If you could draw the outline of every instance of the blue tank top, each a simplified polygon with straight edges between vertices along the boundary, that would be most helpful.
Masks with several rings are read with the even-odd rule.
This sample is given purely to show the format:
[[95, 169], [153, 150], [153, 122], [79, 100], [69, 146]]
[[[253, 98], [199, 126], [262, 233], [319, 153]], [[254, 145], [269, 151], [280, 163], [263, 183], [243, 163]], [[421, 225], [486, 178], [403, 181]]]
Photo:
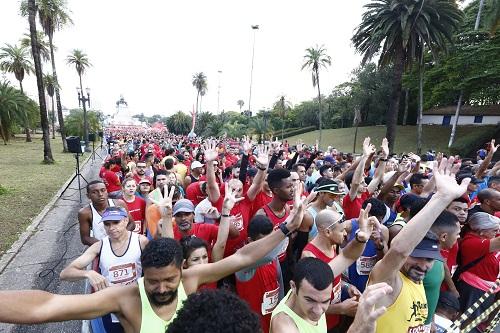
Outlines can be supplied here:
[[[362, 292], [365, 290], [366, 286], [369, 276], [371, 270], [377, 261], [377, 252], [374, 241], [368, 240], [364, 251], [360, 257], [348, 268], [349, 278], [350, 282], [355, 286]], [[355, 238], [355, 233], [359, 228], [357, 219], [351, 219], [352, 228], [348, 238], [349, 242]]]

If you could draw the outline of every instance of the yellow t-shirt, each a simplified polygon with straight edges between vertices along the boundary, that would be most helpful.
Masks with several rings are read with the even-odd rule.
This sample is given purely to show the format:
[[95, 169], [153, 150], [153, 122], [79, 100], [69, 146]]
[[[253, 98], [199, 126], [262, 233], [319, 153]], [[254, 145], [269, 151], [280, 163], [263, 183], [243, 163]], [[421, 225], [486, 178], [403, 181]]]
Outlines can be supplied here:
[[403, 273], [399, 272], [402, 282], [402, 288], [396, 300], [377, 321], [376, 333], [430, 333], [430, 326], [424, 324], [427, 317], [428, 313], [427, 301], [424, 288], [423, 283], [418, 284], [406, 277]]

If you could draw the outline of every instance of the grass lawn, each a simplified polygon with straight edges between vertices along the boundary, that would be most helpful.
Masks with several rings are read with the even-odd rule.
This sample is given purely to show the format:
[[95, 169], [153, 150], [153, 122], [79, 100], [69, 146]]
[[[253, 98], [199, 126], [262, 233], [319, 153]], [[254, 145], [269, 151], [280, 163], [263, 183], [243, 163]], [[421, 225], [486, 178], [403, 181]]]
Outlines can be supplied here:
[[24, 137], [18, 137], [6, 145], [0, 144], [0, 255], [5, 252], [39, 213], [52, 197], [74, 172], [75, 162], [73, 154], [62, 154], [62, 142], [59, 136], [51, 141], [52, 152], [56, 163], [52, 165], [45, 165], [41, 163], [43, 159], [43, 142], [40, 134], [35, 134], [31, 143], [26, 143]]
[[[447, 147], [451, 131], [451, 127], [435, 126], [423, 126], [423, 133], [422, 152], [431, 149], [436, 151], [449, 152]], [[323, 130], [322, 137], [322, 148], [325, 149], [329, 146], [333, 146], [343, 152], [352, 152], [355, 131], [354, 128], [344, 128], [340, 129], [331, 129]], [[417, 126], [398, 126], [396, 135], [395, 150], [398, 153], [411, 151], [416, 152], [416, 146]], [[356, 146], [356, 152], [361, 153], [364, 138], [369, 136], [374, 144], [379, 148], [382, 138], [385, 136], [386, 130], [385, 126], [372, 126], [370, 127], [359, 127]], [[287, 138], [288, 142], [293, 145], [299, 139], [303, 140], [305, 144], [312, 145], [319, 137], [319, 131], [315, 131]], [[474, 132], [482, 131], [488, 126], [461, 126], [457, 128], [456, 138], [462, 137]]]

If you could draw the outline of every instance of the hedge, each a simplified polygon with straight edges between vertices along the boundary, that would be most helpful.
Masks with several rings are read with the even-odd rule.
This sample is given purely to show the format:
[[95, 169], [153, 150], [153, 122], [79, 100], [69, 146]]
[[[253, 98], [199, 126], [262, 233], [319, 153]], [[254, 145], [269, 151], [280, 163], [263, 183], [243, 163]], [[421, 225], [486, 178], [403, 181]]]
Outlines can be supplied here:
[[298, 135], [316, 130], [316, 126], [308, 126], [308, 127], [296, 129], [294, 130], [288, 130], [284, 132], [284, 138], [292, 137], [293, 136]]
[[459, 155], [463, 157], [475, 157], [478, 149], [485, 148], [485, 144], [489, 142], [493, 138], [500, 139], [500, 128], [496, 127], [491, 127], [489, 128], [485, 128], [484, 131], [476, 132], [457, 138], [450, 148], [451, 154], [455, 155]]

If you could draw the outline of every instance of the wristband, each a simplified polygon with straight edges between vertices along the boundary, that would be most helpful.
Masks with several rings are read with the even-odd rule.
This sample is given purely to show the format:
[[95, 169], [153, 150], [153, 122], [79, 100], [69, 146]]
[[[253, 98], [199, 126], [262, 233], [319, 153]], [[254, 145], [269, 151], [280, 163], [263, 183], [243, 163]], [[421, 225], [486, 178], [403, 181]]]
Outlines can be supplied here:
[[279, 228], [283, 233], [285, 236], [288, 236], [293, 232], [291, 231], [287, 228], [286, 223], [281, 223], [279, 226]]
[[386, 158], [379, 158], [379, 161], [386, 162], [389, 160]]
[[266, 171], [268, 169], [264, 167], [261, 167], [257, 166], [257, 170], [258, 169], [262, 171]]
[[231, 215], [229, 214], [221, 214], [221, 217], [231, 217]]
[[362, 241], [358, 238], [358, 235], [360, 230], [358, 229], [355, 233], [355, 240], [360, 243], [365, 244], [366, 244], [368, 240]]

